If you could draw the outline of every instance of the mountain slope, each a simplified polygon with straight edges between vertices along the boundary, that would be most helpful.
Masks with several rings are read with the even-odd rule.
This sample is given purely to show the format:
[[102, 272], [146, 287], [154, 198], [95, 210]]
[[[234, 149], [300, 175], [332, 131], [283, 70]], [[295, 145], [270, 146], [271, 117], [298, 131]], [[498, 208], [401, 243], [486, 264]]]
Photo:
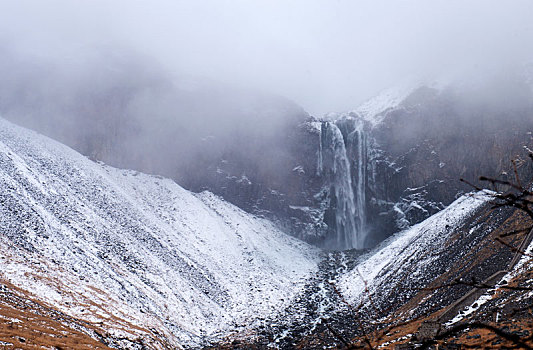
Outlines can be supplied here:
[[69, 315], [102, 326], [107, 332], [106, 338], [111, 345], [131, 347], [140, 341], [158, 348], [166, 341], [173, 345], [197, 345], [235, 331], [242, 331], [259, 323], [261, 318], [274, 314], [288, 305], [310, 274], [316, 270], [317, 251], [305, 244], [286, 236], [267, 221], [252, 216], [206, 192], [195, 196], [170, 180], [116, 169], [91, 161], [65, 146], [0, 119], [0, 277], [38, 297], [43, 301]]
[[[490, 197], [479, 194], [461, 197], [445, 209], [413, 227], [399, 233], [382, 243], [379, 248], [368, 254], [355, 269], [343, 276], [339, 284], [341, 290], [349, 302], [357, 305], [370, 294], [386, 294], [395, 286], [408, 284], [414, 287], [426, 285], [423, 281], [435, 276], [435, 272], [427, 270], [443, 255], [443, 251], [447, 249], [446, 242], [457, 229], [464, 225], [467, 219], [471, 218]], [[386, 287], [385, 292], [379, 290]]]
[[465, 335], [463, 330], [452, 332], [451, 327], [464, 322], [480, 322], [509, 333], [510, 320], [519, 322], [511, 328], [517, 332], [531, 327], [531, 316], [529, 312], [531, 292], [531, 254], [533, 233], [530, 226], [531, 221], [525, 213], [513, 208], [494, 208], [487, 193], [481, 192], [460, 197], [448, 207], [418, 224], [391, 237], [367, 254], [361, 257], [352, 270], [340, 277], [337, 286], [347, 303], [353, 306], [346, 317], [364, 319], [363, 328], [366, 332], [356, 332], [349, 335], [357, 342], [368, 336], [376, 346], [391, 348], [395, 342], [420, 342], [417, 333], [422, 323], [437, 324], [443, 334], [448, 331], [449, 335], [439, 338], [445, 342], [450, 341], [484, 347], [498, 337], [493, 333], [479, 337], [476, 329]]

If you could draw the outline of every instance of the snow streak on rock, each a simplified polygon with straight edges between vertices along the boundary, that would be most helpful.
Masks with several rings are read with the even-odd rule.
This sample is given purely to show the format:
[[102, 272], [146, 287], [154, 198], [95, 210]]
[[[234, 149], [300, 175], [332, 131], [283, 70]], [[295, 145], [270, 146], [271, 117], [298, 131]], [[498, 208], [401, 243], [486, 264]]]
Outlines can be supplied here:
[[161, 334], [175, 346], [197, 346], [235, 332], [241, 332], [255, 327], [261, 318], [270, 317], [288, 306], [317, 268], [318, 252], [313, 248], [284, 234], [268, 221], [250, 215], [207, 192], [195, 196], [170, 180], [118, 169], [93, 162], [63, 145], [0, 119], [0, 277], [34, 294], [40, 299], [71, 316], [91, 322], [103, 322], [109, 331], [109, 337], [146, 338], [148, 333], [157, 338]]

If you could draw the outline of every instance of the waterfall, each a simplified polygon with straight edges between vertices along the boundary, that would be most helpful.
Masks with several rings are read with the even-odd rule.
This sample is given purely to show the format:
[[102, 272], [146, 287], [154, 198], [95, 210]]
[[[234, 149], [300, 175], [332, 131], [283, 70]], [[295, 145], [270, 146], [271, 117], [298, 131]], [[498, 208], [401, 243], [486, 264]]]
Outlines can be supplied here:
[[330, 122], [323, 122], [321, 126], [317, 173], [328, 178], [330, 190], [330, 207], [334, 208], [335, 214], [335, 236], [331, 241], [334, 246], [339, 249], [364, 248], [365, 239], [366, 213], [365, 209], [366, 205], [366, 139], [362, 125], [353, 122], [347, 127], [341, 124], [344, 134], [336, 123]]
[[317, 164], [318, 162], [317, 170], [317, 176], [321, 176], [323, 172], [323, 157], [322, 152], [323, 154], [322, 145], [322, 133], [323, 127], [322, 125], [320, 131], [321, 129], [319, 144], [318, 157], [318, 159]]
[[366, 136], [363, 130], [363, 125], [358, 123], [357, 129], [353, 132], [357, 137], [357, 148], [358, 156], [356, 160], [357, 173], [356, 184], [356, 197], [357, 203], [356, 208], [357, 230], [358, 234], [357, 235], [356, 247], [360, 248], [364, 248], [364, 240], [366, 236], [366, 163], [367, 158], [366, 151]]

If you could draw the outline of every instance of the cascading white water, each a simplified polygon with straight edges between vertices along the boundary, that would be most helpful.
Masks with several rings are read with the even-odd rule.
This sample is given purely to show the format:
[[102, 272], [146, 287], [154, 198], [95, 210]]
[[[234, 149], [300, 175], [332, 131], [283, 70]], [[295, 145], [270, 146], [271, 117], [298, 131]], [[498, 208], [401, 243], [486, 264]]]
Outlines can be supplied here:
[[[355, 248], [359, 249], [364, 248], [366, 216], [365, 209], [366, 198], [365, 194], [366, 182], [366, 140], [362, 126], [359, 126], [348, 135], [349, 139], [347, 143], [340, 129], [334, 122], [323, 122], [321, 126], [321, 133], [318, 160], [318, 173], [330, 177], [330, 186], [333, 191], [335, 203], [335, 213], [336, 235], [334, 242], [337, 248], [344, 249]], [[357, 159], [353, 159], [354, 165], [350, 161], [346, 147], [348, 145], [357, 147]], [[356, 176], [352, 178], [352, 171], [357, 171]]]
[[358, 156], [356, 160], [357, 173], [356, 184], [356, 197], [357, 203], [356, 208], [357, 230], [357, 240], [356, 247], [363, 248], [364, 246], [366, 235], [366, 161], [366, 136], [363, 130], [363, 126], [361, 123], [357, 125], [357, 129], [353, 133], [357, 134], [357, 148]]

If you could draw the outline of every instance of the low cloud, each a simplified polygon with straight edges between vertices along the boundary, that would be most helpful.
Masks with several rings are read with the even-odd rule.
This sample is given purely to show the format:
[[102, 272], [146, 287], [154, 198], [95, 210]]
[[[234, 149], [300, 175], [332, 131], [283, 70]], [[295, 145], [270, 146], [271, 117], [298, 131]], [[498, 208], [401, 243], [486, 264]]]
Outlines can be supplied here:
[[4, 47], [17, 50], [33, 60], [50, 60], [66, 66], [91, 56], [96, 48], [122, 47], [150, 57], [172, 74], [208, 78], [234, 87], [256, 89], [285, 96], [297, 102], [314, 115], [353, 108], [379, 90], [407, 79], [434, 79], [454, 77], [472, 73], [481, 75], [508, 70], [533, 60], [533, 22], [531, 16], [533, 5], [530, 1], [396, 1], [295, 0], [233, 1], [204, 0], [194, 1], [124, 1], [20, 0], [0, 3], [0, 40]]

